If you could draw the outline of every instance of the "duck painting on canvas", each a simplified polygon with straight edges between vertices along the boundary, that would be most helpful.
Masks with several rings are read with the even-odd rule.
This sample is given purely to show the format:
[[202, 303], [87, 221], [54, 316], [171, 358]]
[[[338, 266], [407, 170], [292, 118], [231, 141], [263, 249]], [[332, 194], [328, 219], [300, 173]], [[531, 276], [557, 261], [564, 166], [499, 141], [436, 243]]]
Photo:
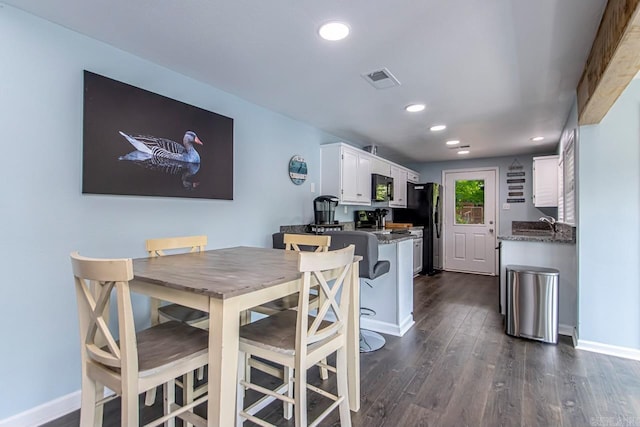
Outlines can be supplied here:
[[84, 78], [83, 193], [226, 199], [233, 200], [233, 119], [111, 79], [86, 71]]

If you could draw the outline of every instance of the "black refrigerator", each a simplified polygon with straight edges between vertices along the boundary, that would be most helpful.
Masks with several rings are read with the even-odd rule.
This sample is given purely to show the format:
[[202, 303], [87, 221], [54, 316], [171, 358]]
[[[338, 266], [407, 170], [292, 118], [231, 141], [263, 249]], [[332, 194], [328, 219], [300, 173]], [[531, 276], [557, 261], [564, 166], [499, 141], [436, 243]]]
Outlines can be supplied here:
[[424, 227], [423, 242], [423, 269], [421, 274], [432, 275], [443, 269], [443, 243], [442, 224], [443, 216], [442, 206], [443, 186], [437, 183], [427, 183], [421, 184], [407, 183], [407, 208], [394, 208], [392, 212], [394, 222], [405, 222]]

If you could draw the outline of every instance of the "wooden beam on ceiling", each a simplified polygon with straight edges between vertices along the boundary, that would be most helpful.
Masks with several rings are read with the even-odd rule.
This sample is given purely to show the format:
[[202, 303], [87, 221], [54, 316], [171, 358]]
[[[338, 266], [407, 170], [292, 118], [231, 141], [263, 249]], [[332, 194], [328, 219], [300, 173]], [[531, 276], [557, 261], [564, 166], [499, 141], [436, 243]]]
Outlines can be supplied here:
[[640, 69], [640, 0], [609, 0], [605, 10], [577, 89], [579, 120], [580, 125], [596, 124], [600, 122], [623, 91]]

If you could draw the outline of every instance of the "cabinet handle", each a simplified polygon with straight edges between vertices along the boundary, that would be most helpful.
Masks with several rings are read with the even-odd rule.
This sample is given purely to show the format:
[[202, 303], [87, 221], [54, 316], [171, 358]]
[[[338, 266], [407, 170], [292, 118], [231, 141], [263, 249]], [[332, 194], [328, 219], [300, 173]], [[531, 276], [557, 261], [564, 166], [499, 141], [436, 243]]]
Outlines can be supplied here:
[[362, 194], [361, 193], [357, 193], [357, 196], [362, 196]]

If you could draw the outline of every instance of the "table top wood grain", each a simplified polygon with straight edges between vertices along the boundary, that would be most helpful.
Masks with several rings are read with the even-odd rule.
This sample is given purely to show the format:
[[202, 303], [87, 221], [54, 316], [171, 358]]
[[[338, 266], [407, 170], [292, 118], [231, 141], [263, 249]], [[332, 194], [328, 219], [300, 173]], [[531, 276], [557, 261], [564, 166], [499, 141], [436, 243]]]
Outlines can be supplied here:
[[233, 247], [186, 254], [169, 255], [160, 257], [133, 259], [133, 267], [135, 279], [157, 284], [180, 290], [203, 294], [214, 298], [225, 299], [249, 293], [264, 288], [299, 279], [302, 275], [298, 270], [298, 256], [296, 252], [276, 249], [249, 247]]

